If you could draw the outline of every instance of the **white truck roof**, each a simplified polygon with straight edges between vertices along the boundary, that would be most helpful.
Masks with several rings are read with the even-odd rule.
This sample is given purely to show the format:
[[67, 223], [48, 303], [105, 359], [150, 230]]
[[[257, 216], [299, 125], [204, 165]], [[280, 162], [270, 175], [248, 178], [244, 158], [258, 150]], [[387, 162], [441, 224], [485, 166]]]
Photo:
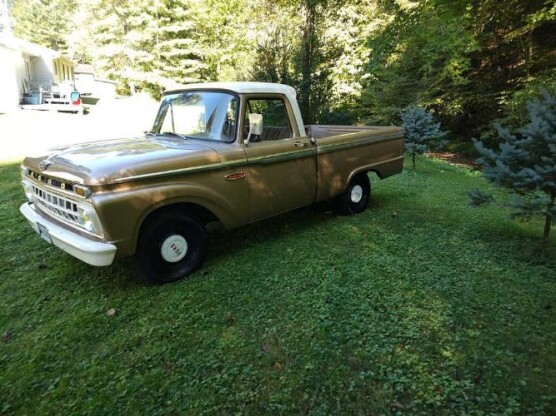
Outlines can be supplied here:
[[284, 84], [260, 82], [206, 82], [208, 83], [187, 84], [167, 90], [166, 93], [174, 91], [190, 90], [195, 89], [223, 89], [232, 91], [238, 93], [280, 93], [286, 95], [291, 95], [295, 98], [296, 93], [294, 88]]
[[283, 94], [287, 98], [291, 105], [301, 135], [305, 136], [305, 131], [303, 122], [296, 98], [296, 92], [294, 88], [290, 86], [276, 83], [258, 82], [206, 82], [208, 83], [187, 84], [166, 90], [164, 94], [182, 91], [204, 89], [202, 90], [213, 89], [228, 90], [239, 94], [246, 93], [274, 93]]

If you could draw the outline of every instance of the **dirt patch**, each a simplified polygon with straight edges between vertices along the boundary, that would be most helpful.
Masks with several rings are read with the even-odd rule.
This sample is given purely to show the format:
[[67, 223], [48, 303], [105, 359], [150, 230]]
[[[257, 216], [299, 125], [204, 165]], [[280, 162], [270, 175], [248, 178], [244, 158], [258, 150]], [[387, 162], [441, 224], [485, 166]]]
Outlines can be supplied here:
[[475, 170], [480, 170], [480, 165], [476, 163], [474, 159], [467, 158], [462, 156], [455, 153], [447, 152], [431, 152], [426, 154], [427, 157], [430, 157], [444, 161], [458, 167], [463, 167]]

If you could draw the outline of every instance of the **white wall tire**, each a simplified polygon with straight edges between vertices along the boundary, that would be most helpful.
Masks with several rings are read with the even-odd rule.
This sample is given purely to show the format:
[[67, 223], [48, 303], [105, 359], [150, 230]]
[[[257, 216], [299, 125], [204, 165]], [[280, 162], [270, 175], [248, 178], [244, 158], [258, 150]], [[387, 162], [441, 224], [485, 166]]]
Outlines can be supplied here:
[[371, 194], [371, 185], [367, 173], [363, 172], [354, 176], [344, 193], [340, 194], [335, 201], [336, 210], [342, 215], [354, 215], [363, 212], [367, 207], [369, 203]]
[[197, 220], [177, 210], [171, 210], [160, 213], [145, 223], [141, 230], [135, 256], [136, 263], [140, 272], [149, 283], [159, 284], [172, 282], [186, 278], [201, 266], [206, 254], [207, 246], [206, 230]]
[[356, 204], [360, 202], [363, 197], [363, 190], [362, 186], [357, 184], [352, 187], [350, 194], [350, 198], [352, 203]]

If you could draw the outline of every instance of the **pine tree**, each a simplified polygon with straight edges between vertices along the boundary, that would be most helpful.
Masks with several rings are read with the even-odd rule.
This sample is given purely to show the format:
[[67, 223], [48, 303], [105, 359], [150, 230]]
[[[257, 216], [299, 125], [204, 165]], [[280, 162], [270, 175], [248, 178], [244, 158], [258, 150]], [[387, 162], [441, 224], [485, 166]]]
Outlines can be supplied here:
[[412, 157], [413, 166], [414, 170], [416, 166], [416, 155], [426, 152], [429, 148], [429, 143], [433, 141], [437, 141], [437, 147], [440, 147], [439, 140], [443, 138], [447, 133], [442, 131], [440, 127], [440, 123], [435, 123], [433, 115], [423, 108], [417, 107], [413, 107], [408, 109], [401, 114], [405, 138], [405, 149]]
[[15, 24], [13, 33], [17, 36], [39, 44], [59, 51], [66, 52], [67, 46], [66, 39], [73, 30], [75, 25], [73, 17], [78, 7], [77, 0], [19, 0], [12, 3], [11, 13]]
[[134, 93], [136, 88], [151, 87], [158, 91], [158, 75], [155, 71], [155, 57], [153, 53], [155, 41], [156, 21], [152, 18], [155, 13], [156, 2], [145, 0], [131, 0], [127, 1], [115, 0], [94, 0], [90, 8], [90, 26], [91, 39], [94, 46], [91, 50], [92, 59], [99, 73], [117, 81], [121, 89]]
[[545, 216], [544, 239], [549, 240], [552, 221], [556, 216], [556, 86], [553, 94], [543, 89], [540, 98], [529, 102], [527, 106], [530, 123], [517, 130], [517, 134], [513, 134], [507, 129], [500, 126], [496, 126], [499, 136], [503, 141], [497, 150], [488, 149], [481, 141], [474, 140], [475, 146], [481, 155], [477, 162], [482, 166], [484, 175], [486, 179], [500, 186], [511, 189], [516, 195], [513, 204], [515, 209], [513, 216], [529, 216], [541, 214]]
[[158, 8], [156, 18], [158, 22], [156, 49], [158, 67], [162, 78], [181, 84], [198, 82], [208, 78], [205, 74], [207, 68], [204, 62], [205, 51], [201, 48], [198, 40], [197, 23], [199, 16], [199, 3], [194, 0], [162, 0]]

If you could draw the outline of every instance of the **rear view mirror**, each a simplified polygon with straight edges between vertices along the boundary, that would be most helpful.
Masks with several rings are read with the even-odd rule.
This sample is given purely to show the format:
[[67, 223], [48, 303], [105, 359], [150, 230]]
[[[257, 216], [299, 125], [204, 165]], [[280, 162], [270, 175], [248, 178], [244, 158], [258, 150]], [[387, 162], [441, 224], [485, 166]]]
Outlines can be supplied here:
[[245, 144], [248, 144], [251, 140], [251, 136], [254, 135], [259, 136], [262, 134], [263, 130], [263, 118], [262, 114], [252, 113], [250, 114], [249, 115], [249, 131], [247, 139], [245, 140]]
[[254, 113], [249, 115], [249, 121], [251, 134], [257, 135], [261, 135], [263, 130], [263, 118], [262, 114], [258, 114]]

